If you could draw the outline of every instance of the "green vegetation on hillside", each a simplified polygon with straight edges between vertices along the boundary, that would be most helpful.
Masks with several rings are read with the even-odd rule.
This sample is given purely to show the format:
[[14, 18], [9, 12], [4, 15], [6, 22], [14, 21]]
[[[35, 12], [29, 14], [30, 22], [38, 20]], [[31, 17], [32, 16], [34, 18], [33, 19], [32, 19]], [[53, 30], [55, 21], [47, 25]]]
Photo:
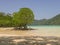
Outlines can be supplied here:
[[36, 20], [30, 25], [60, 25], [60, 14], [57, 15], [52, 18], [48, 19], [46, 19]]

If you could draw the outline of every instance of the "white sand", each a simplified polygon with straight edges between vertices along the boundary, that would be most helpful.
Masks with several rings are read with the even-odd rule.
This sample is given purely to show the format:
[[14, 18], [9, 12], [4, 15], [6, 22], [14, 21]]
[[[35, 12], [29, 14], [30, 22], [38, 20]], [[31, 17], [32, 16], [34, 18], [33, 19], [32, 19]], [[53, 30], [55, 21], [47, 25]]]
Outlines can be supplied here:
[[8, 34], [0, 34], [0, 37], [5, 36], [18, 36], [20, 35], [16, 35]]
[[9, 29], [13, 29], [11, 28], [0, 28], [0, 36], [55, 36], [60, 37], [60, 28], [55, 28], [57, 27], [53, 28], [46, 28], [42, 27], [44, 28], [36, 28], [36, 30], [33, 30], [29, 31], [31, 30], [27, 31], [28, 30], [24, 31], [13, 31]]

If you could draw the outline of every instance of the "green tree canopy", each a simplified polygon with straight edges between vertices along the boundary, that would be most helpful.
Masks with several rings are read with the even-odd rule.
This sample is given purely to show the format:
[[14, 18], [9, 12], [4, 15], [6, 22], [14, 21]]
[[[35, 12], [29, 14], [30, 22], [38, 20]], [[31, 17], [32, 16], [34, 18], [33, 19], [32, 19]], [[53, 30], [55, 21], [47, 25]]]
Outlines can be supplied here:
[[11, 23], [12, 17], [8, 15], [10, 15], [11, 14], [6, 14], [2, 12], [0, 12], [0, 26], [5, 27], [7, 27], [11, 25]]
[[22, 8], [17, 12], [13, 13], [13, 19], [15, 23], [15, 25], [22, 26], [23, 26], [25, 29], [27, 25], [32, 23], [34, 19], [34, 15], [32, 10], [29, 8]]

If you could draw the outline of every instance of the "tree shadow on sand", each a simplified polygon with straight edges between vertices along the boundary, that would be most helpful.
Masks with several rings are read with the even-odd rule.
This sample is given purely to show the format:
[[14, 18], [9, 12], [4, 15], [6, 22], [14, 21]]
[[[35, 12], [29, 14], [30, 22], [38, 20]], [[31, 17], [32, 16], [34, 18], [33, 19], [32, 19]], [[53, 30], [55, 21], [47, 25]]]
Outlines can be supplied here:
[[14, 27], [14, 30], [23, 30], [21, 31], [28, 30], [37, 30], [33, 28], [28, 28], [26, 29], [18, 27]]

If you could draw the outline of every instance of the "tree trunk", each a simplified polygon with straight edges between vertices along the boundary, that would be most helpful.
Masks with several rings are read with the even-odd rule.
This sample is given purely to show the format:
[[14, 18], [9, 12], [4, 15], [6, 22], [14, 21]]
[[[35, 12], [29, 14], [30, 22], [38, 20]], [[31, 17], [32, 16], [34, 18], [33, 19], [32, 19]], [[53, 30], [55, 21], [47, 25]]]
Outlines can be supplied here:
[[27, 29], [27, 25], [25, 23], [24, 28], [25, 29]]

